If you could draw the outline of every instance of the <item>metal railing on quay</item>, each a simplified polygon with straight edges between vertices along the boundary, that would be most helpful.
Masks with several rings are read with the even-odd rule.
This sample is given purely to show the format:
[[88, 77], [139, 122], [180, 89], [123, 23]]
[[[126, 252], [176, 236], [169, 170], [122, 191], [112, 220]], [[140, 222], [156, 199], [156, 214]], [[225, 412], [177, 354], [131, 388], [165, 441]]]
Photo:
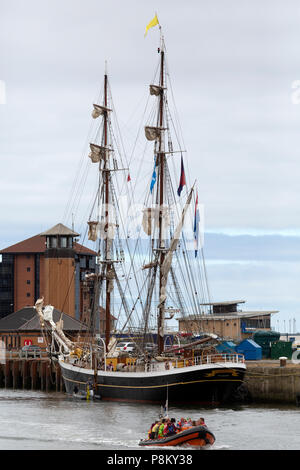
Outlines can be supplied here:
[[9, 360], [18, 359], [39, 359], [43, 358], [48, 357], [48, 352], [43, 350], [39, 351], [29, 351], [31, 352], [25, 351], [21, 351], [16, 350], [8, 351], [6, 349], [5, 354], [5, 359]]

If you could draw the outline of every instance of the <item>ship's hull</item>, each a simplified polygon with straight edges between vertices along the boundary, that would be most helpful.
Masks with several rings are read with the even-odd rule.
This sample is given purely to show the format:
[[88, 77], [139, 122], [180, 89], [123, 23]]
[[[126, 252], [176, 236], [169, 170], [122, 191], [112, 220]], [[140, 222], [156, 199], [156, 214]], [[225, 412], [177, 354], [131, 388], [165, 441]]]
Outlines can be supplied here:
[[[246, 366], [242, 363], [201, 365], [156, 372], [117, 372], [97, 371], [97, 384], [95, 394], [103, 400], [165, 404], [167, 396], [169, 404], [189, 404], [216, 405], [232, 401], [235, 392], [243, 381]], [[75, 390], [84, 393], [88, 382], [94, 383], [94, 370], [75, 366], [59, 360], [67, 394], [73, 395]]]

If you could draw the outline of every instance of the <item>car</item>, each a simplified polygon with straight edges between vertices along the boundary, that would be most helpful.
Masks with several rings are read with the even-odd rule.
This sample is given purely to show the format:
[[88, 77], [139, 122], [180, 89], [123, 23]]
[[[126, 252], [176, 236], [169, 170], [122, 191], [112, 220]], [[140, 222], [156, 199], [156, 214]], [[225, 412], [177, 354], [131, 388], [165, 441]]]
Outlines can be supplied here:
[[39, 346], [33, 345], [26, 345], [22, 347], [20, 356], [27, 356], [25, 357], [31, 356], [36, 357], [41, 356], [41, 349]]
[[154, 343], [146, 343], [144, 347], [145, 351], [150, 352], [148, 353], [155, 352], [157, 351], [157, 345]]
[[136, 344], [133, 342], [121, 342], [117, 344], [116, 349], [117, 351], [124, 352], [134, 352], [136, 349]]

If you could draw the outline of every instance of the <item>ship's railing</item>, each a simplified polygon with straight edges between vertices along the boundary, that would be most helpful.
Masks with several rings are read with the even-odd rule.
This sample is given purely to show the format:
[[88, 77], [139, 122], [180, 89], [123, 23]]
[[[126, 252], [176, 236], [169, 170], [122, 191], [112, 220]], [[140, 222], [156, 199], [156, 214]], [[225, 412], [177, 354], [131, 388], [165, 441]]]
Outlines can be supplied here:
[[203, 357], [199, 356], [196, 356], [192, 361], [192, 363], [189, 362], [192, 360], [184, 360], [184, 364], [183, 367], [190, 365], [199, 365], [203, 364], [220, 363], [218, 362], [225, 363], [244, 363], [244, 356], [241, 354], [234, 353], [230, 354], [220, 354], [208, 355]]
[[161, 363], [149, 363], [145, 365], [145, 371], [152, 372], [158, 371], [163, 369], [168, 370], [176, 368], [180, 368], [189, 367], [197, 365], [203, 365], [221, 363], [244, 363], [244, 356], [241, 354], [234, 354], [218, 354], [203, 356], [195, 356], [194, 358], [184, 359], [172, 360]]

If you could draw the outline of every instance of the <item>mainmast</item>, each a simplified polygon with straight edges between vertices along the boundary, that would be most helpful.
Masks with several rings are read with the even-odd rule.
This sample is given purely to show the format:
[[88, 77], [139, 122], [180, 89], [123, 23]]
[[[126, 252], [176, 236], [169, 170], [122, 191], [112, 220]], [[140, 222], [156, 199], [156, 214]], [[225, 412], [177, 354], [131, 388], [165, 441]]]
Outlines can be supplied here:
[[[159, 240], [158, 247], [160, 255], [159, 260], [160, 271], [159, 278], [159, 297], [161, 297], [162, 292], [162, 272], [161, 268], [165, 257], [165, 242], [163, 238], [163, 219], [164, 197], [164, 178], [165, 156], [163, 124], [164, 120], [164, 43], [162, 38], [161, 43], [160, 58], [161, 56], [160, 67], [160, 88], [159, 111], [159, 119], [158, 124], [160, 129], [159, 138], [158, 164], [159, 170], [159, 183], [158, 187], [159, 195]], [[164, 317], [165, 301], [159, 303], [158, 312], [158, 354], [162, 353], [164, 346]]]
[[[106, 233], [105, 247], [105, 251], [106, 275], [106, 293], [105, 316], [105, 336], [106, 352], [108, 351], [108, 347], [110, 339], [110, 318], [111, 320], [110, 308], [111, 296], [109, 282], [108, 278], [108, 274], [111, 270], [111, 263], [109, 263], [110, 257], [110, 245], [108, 237], [109, 233], [108, 226], [109, 228], [109, 179], [110, 175], [109, 170], [109, 152], [105, 151], [105, 155], [103, 177], [104, 177], [105, 197], [105, 222], [106, 224], [104, 229]], [[104, 114], [104, 147], [107, 148], [108, 122], [107, 115], [107, 111]], [[104, 106], [107, 110], [107, 74], [105, 71], [104, 80]]]

